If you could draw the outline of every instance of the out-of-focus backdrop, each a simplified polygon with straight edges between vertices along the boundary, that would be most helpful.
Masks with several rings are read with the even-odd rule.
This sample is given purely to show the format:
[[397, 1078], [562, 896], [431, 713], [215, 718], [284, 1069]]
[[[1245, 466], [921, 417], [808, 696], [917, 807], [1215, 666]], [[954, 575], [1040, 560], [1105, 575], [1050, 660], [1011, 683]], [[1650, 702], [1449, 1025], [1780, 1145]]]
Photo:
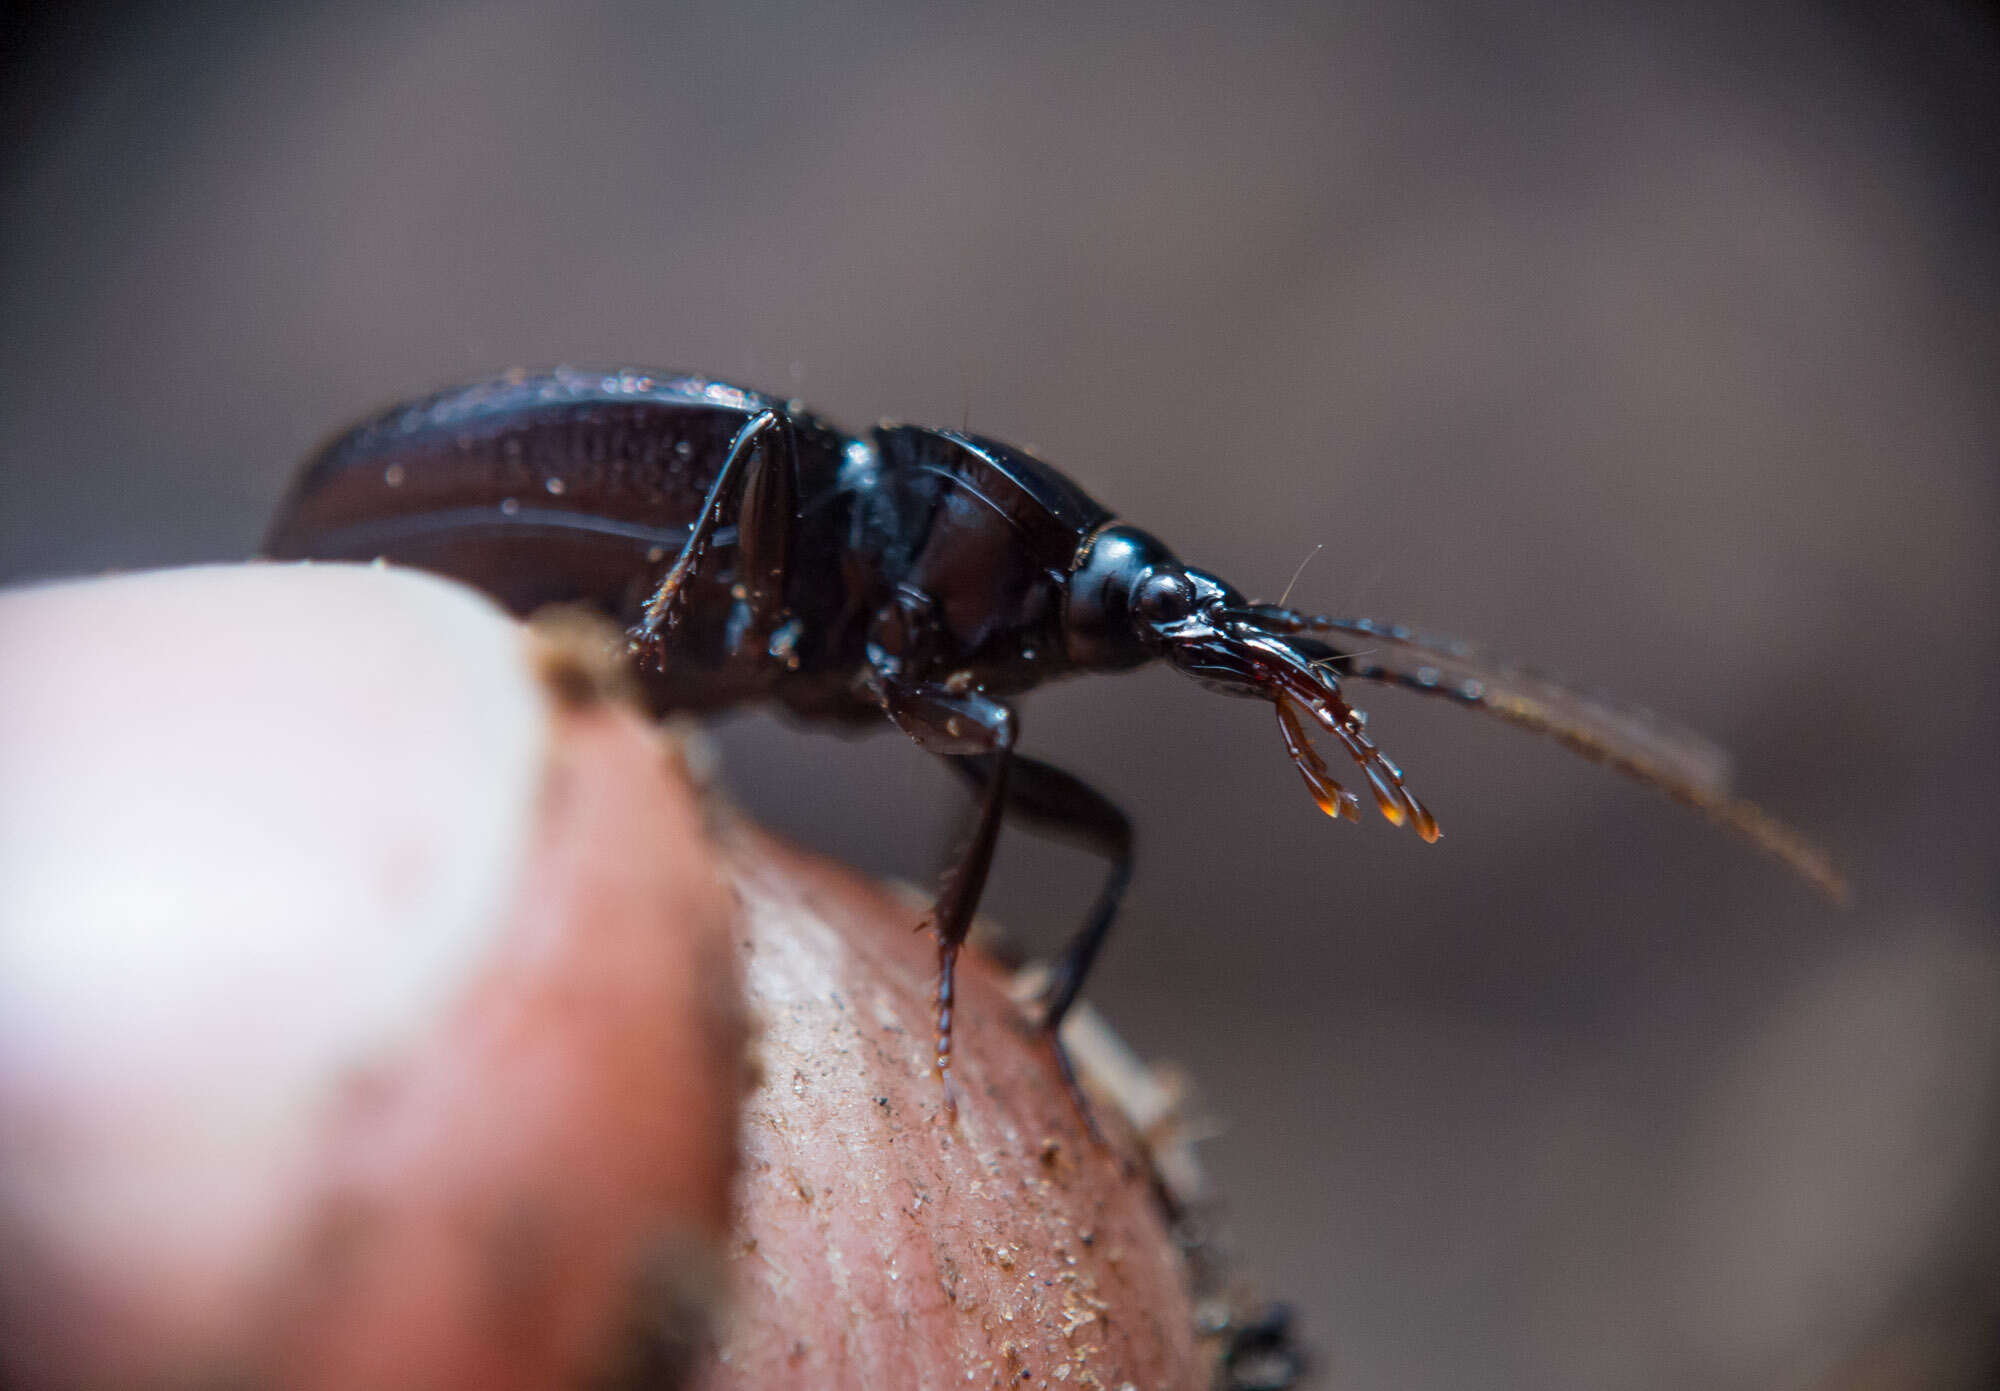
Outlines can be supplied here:
[[[294, 462], [330, 429], [401, 397], [519, 363], [684, 366], [803, 397], [838, 420], [959, 424], [1034, 447], [1191, 558], [1270, 598], [1311, 554], [1295, 598], [1460, 634], [1683, 718], [1740, 753], [1740, 785], [1829, 843], [1856, 881], [1856, 908], [1840, 914], [1718, 832], [1546, 744], [1408, 696], [1369, 695], [1375, 730], [1446, 825], [1443, 844], [1322, 819], [1287, 765], [1267, 713], [1160, 672], [1053, 688], [1025, 703], [1025, 746], [1105, 787], [1138, 819], [1140, 874], [1092, 995], [1137, 1044], [1186, 1065], [1225, 1128], [1208, 1147], [1245, 1263], [1291, 1300], [1335, 1387], [1621, 1388], [1984, 1385], [2000, 1374], [2000, 934], [1996, 934], [1996, 523], [2000, 523], [2000, 41], [1986, 12], [1946, 4], [947, 7], [885, 4], [96, 5], [7, 14], [0, 84], [0, 579], [246, 555]], [[902, 740], [830, 741], [754, 714], [723, 727], [728, 782], [766, 821], [867, 868], [927, 879], [960, 815], [954, 780]], [[1092, 861], [1009, 836], [988, 907], [1042, 947], [1058, 941], [1095, 887]]]

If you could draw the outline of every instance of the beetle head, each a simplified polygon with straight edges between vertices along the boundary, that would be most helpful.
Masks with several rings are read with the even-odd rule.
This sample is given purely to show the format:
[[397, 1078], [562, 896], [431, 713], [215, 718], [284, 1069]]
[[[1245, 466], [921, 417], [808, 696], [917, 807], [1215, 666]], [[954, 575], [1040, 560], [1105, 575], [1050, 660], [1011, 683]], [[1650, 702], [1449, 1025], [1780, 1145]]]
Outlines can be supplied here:
[[1436, 820], [1403, 785], [1402, 774], [1365, 734], [1365, 715], [1346, 704], [1334, 666], [1344, 654], [1299, 632], [1298, 616], [1287, 610], [1252, 604], [1225, 581], [1182, 563], [1162, 542], [1136, 527], [1114, 524], [1100, 528], [1085, 544], [1071, 573], [1064, 619], [1069, 656], [1080, 665], [1112, 670], [1161, 658], [1217, 693], [1268, 700], [1275, 705], [1286, 749], [1319, 805], [1329, 814], [1358, 820], [1359, 800], [1334, 780], [1305, 733], [1307, 719], [1333, 735], [1365, 774], [1379, 809], [1393, 824], [1411, 823], [1426, 840], [1437, 839]]
[[1083, 544], [1069, 579], [1064, 621], [1069, 657], [1079, 665], [1097, 669], [1125, 668], [1167, 655], [1175, 634], [1185, 630], [1205, 609], [1238, 597], [1223, 583], [1183, 565], [1165, 544], [1140, 528], [1112, 523], [1098, 529]]

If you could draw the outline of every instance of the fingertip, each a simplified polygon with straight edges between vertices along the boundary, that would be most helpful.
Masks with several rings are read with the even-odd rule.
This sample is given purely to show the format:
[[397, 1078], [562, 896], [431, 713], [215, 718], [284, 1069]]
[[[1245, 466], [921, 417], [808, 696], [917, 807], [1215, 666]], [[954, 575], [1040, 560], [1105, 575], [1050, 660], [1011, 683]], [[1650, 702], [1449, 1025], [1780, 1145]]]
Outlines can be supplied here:
[[[370, 567], [262, 565], [161, 572], [0, 595], [0, 960], [0, 1214], [16, 1255], [4, 1337], [67, 1377], [217, 1366], [268, 1372], [280, 1347], [288, 1381], [314, 1367], [400, 1382], [526, 1384], [532, 1372], [573, 1379], [613, 1353], [631, 1282], [677, 1271], [692, 1306], [726, 1219], [742, 1042], [727, 898], [693, 789], [646, 725], [614, 702], [556, 698], [537, 640], [474, 593], [419, 574]], [[472, 1316], [511, 1289], [539, 1312], [495, 1369], [491, 1327]]]

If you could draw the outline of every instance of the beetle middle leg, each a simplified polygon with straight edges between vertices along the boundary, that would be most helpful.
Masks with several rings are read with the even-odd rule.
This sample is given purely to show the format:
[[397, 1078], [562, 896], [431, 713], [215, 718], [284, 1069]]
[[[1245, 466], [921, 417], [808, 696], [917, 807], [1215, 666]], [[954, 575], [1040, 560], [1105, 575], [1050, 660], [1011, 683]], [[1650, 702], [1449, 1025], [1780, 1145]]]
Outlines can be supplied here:
[[939, 946], [939, 970], [936, 1062], [944, 1082], [947, 1107], [956, 1110], [950, 1079], [956, 959], [969, 931], [989, 872], [1007, 799], [1018, 721], [1011, 707], [973, 691], [957, 692], [942, 684], [882, 677], [876, 693], [888, 717], [927, 751], [947, 756], [979, 755], [989, 761], [985, 789], [970, 843], [948, 872], [933, 912], [932, 924]]
[[[1094, 1136], [1098, 1133], [1091, 1110], [1078, 1085], [1070, 1059], [1060, 1041], [1059, 1029], [1105, 941], [1130, 880], [1133, 863], [1132, 823], [1114, 803], [1069, 773], [1039, 760], [1015, 755], [1005, 789], [1005, 813], [1040, 833], [1075, 844], [1108, 860], [1109, 874], [1081, 928], [1073, 935], [1053, 967], [1043, 998], [1043, 1024], [1066, 1086]], [[952, 766], [978, 788], [989, 789], [997, 769], [994, 757], [982, 754], [951, 759]]]
[[677, 624], [687, 587], [699, 572], [715, 535], [734, 504], [738, 520], [736, 608], [728, 625], [731, 656], [753, 656], [753, 640], [773, 657], [790, 662], [799, 626], [783, 608], [796, 520], [797, 474], [796, 442], [790, 419], [769, 409], [748, 421], [737, 435], [685, 543], [647, 603], [632, 635], [637, 643], [652, 643]]

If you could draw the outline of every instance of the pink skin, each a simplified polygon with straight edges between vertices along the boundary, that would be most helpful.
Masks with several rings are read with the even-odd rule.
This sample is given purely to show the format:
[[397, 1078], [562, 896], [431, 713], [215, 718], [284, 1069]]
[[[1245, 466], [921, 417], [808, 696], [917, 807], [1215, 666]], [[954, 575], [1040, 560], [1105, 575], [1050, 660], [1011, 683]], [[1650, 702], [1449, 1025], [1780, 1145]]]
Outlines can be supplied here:
[[1132, 1136], [1108, 1103], [1095, 1108], [1109, 1141], [1090, 1136], [1033, 1021], [990, 959], [969, 945], [959, 960], [954, 1078], [961, 1096], [952, 1116], [932, 1065], [933, 944], [909, 929], [922, 909], [844, 871], [746, 829], [727, 845], [749, 936], [745, 983], [758, 1012], [760, 1084], [744, 1105], [742, 1208], [728, 1258], [738, 1308], [700, 1385], [707, 1391], [759, 1391], [773, 1387], [997, 1386], [1207, 1387], [1184, 1275]]
[[961, 979], [960, 1117], [945, 1122], [928, 1052], [932, 956], [907, 903], [744, 828], [712, 841], [713, 816], [666, 741], [631, 713], [550, 676], [550, 653], [472, 594], [420, 576], [361, 568], [257, 566], [158, 574], [0, 595], [0, 1030], [0, 1379], [23, 1387], [235, 1378], [275, 1386], [551, 1387], [671, 1366], [732, 1287], [736, 1300], [705, 1386], [962, 1384], [966, 1368], [1111, 1386], [1199, 1386], [1181, 1270], [1136, 1163], [1085, 1138], [1039, 1042], [990, 963], [968, 950]]

